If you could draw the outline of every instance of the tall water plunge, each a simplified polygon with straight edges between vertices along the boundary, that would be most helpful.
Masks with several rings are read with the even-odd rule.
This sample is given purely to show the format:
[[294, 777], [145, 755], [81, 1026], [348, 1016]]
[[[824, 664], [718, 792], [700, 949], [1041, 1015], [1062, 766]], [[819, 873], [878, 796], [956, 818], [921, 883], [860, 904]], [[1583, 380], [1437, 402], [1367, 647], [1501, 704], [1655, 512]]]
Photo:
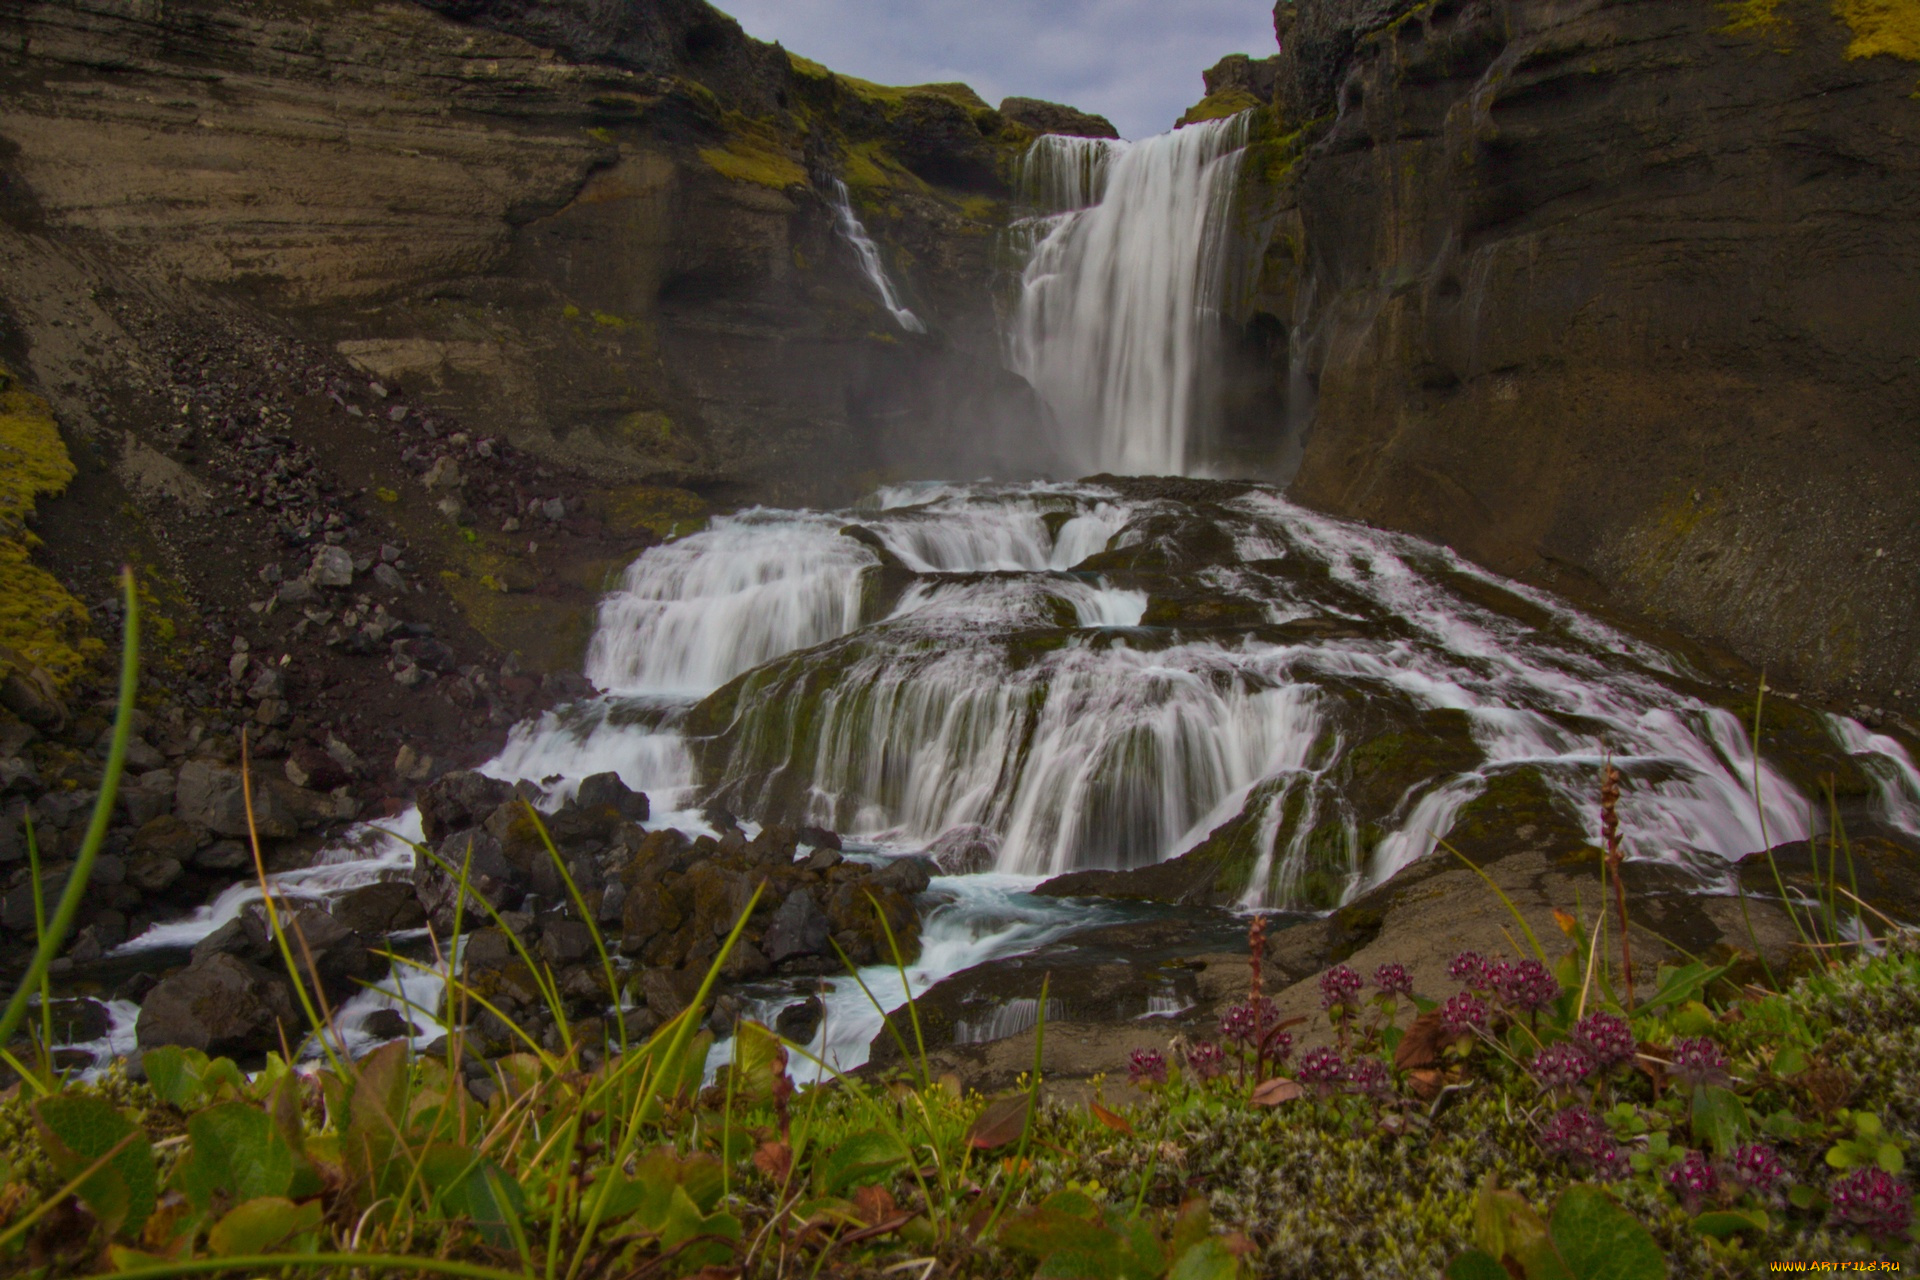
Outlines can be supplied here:
[[1246, 116], [1202, 123], [1132, 144], [1049, 135], [1037, 140], [1023, 163], [1021, 200], [1037, 214], [1024, 230], [1037, 240], [1023, 274], [1020, 297], [1007, 336], [1008, 364], [1030, 382], [1051, 412], [1058, 454], [1078, 473], [1188, 475], [1202, 464], [1210, 416], [1205, 401], [1223, 287], [1224, 241], [1248, 122]]

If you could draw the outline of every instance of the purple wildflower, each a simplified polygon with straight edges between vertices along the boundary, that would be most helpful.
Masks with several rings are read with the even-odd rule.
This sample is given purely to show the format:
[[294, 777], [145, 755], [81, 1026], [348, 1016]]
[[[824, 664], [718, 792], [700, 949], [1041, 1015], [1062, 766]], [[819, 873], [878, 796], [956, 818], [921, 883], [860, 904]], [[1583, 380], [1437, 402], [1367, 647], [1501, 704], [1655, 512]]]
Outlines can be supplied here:
[[1719, 1190], [1719, 1177], [1712, 1164], [1701, 1151], [1691, 1150], [1667, 1171], [1666, 1180], [1689, 1213], [1697, 1213], [1703, 1202], [1714, 1195]]
[[1391, 1093], [1391, 1077], [1386, 1064], [1376, 1057], [1361, 1057], [1347, 1067], [1347, 1086], [1352, 1092], [1377, 1098], [1383, 1097]]
[[1675, 1040], [1669, 1052], [1668, 1072], [1676, 1079], [1689, 1086], [1725, 1083], [1728, 1079], [1727, 1060], [1722, 1050], [1711, 1040], [1704, 1037], [1684, 1037]]
[[1543, 1150], [1549, 1154], [1561, 1156], [1604, 1179], [1620, 1177], [1628, 1164], [1606, 1123], [1589, 1108], [1582, 1105], [1572, 1105], [1555, 1114], [1543, 1128], [1538, 1139]]
[[1322, 974], [1319, 983], [1323, 1010], [1331, 1011], [1336, 1009], [1349, 1010], [1357, 1006], [1355, 999], [1365, 985], [1360, 974], [1345, 964], [1339, 964]]
[[1896, 1237], [1906, 1233], [1910, 1226], [1912, 1193], [1906, 1184], [1878, 1168], [1864, 1168], [1837, 1180], [1830, 1189], [1829, 1196], [1835, 1216], [1873, 1236]]
[[1252, 1044], [1259, 1036], [1263, 1028], [1268, 1028], [1278, 1021], [1276, 1009], [1271, 1000], [1264, 997], [1230, 1007], [1221, 1019], [1220, 1028], [1223, 1039], [1241, 1045]]
[[1485, 1002], [1470, 992], [1463, 992], [1448, 999], [1441, 1010], [1442, 1029], [1447, 1036], [1457, 1038], [1485, 1028], [1488, 1022], [1489, 1012]]
[[1404, 966], [1398, 963], [1387, 963], [1378, 967], [1373, 979], [1375, 985], [1384, 996], [1411, 996], [1413, 992], [1411, 980]]
[[1544, 1048], [1535, 1055], [1530, 1067], [1531, 1072], [1545, 1091], [1561, 1091], [1575, 1089], [1593, 1072], [1593, 1065], [1586, 1053], [1576, 1045], [1562, 1041]]
[[1572, 1041], [1585, 1052], [1597, 1071], [1604, 1072], [1633, 1060], [1637, 1047], [1631, 1028], [1625, 1019], [1606, 1012], [1595, 1012], [1581, 1019], [1573, 1030]]
[[1449, 963], [1448, 974], [1451, 979], [1459, 982], [1471, 989], [1484, 989], [1488, 962], [1476, 952], [1467, 951], [1459, 954]]
[[1729, 1180], [1746, 1188], [1755, 1195], [1764, 1199], [1773, 1195], [1780, 1186], [1790, 1179], [1790, 1172], [1776, 1151], [1770, 1146], [1760, 1143], [1742, 1145], [1732, 1153], [1728, 1173]]
[[1216, 1078], [1225, 1071], [1225, 1055], [1218, 1045], [1210, 1041], [1198, 1041], [1186, 1051], [1185, 1057], [1187, 1065], [1197, 1079], [1203, 1082]]
[[1129, 1064], [1129, 1081], [1136, 1085], [1166, 1083], [1168, 1072], [1166, 1061], [1160, 1052], [1150, 1049], [1136, 1049], [1131, 1054]]
[[1287, 1031], [1275, 1029], [1267, 1034], [1263, 1054], [1266, 1061], [1276, 1067], [1284, 1063], [1291, 1054], [1294, 1043], [1292, 1035]]
[[1348, 1078], [1348, 1070], [1339, 1051], [1328, 1047], [1322, 1047], [1307, 1051], [1302, 1058], [1296, 1075], [1302, 1083], [1325, 1087], [1338, 1086]]
[[1500, 999], [1511, 1008], [1521, 1013], [1534, 1013], [1550, 1004], [1560, 993], [1559, 984], [1539, 961], [1528, 959], [1508, 968], [1501, 975], [1495, 990]]

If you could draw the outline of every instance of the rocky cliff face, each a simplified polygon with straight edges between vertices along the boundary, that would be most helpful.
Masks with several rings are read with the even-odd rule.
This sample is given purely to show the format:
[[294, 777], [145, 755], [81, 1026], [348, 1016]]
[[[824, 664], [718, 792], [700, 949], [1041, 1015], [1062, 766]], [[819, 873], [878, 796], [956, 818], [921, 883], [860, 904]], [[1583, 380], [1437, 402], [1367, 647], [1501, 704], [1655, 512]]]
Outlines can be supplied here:
[[[1914, 707], [1920, 690], [1920, 634], [1914, 626], [1920, 552], [1920, 244], [1920, 9], [1911, 3], [1666, 0], [1297, 0], [1276, 10], [1283, 47], [1274, 99], [1250, 162], [1243, 348], [1256, 371], [1252, 417], [1240, 423], [1307, 504], [1438, 537], [1488, 565], [1573, 590], [1596, 584], [1616, 603], [1729, 645], [1757, 664], [1856, 700]], [[1276, 462], [1272, 442], [1284, 437], [1294, 451]]]
[[[112, 275], [244, 305], [319, 339], [360, 368], [550, 460], [610, 479], [655, 479], [795, 499], [841, 496], [854, 473], [949, 463], [956, 422], [1021, 414], [1018, 385], [998, 378], [986, 279], [1005, 161], [1030, 135], [957, 85], [902, 92], [846, 80], [746, 38], [731, 20], [697, 0], [652, 4], [284, 0], [263, 4], [83, 0], [9, 4], [0, 14], [0, 155], [7, 195], [5, 308], [26, 362], [47, 386], [110, 384], [115, 361], [66, 348], [76, 282], [93, 289]], [[844, 174], [874, 232], [898, 247], [909, 304], [929, 322], [931, 337], [904, 333], [889, 321], [836, 228], [825, 177]]]

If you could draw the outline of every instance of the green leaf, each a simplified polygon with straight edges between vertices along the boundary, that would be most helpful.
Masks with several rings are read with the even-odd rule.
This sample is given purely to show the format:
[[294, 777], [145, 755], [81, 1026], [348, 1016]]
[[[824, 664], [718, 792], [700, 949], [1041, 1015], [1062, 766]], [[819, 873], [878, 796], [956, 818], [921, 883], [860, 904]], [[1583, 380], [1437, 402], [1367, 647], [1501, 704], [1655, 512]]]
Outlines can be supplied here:
[[1184, 1256], [1186, 1251], [1211, 1237], [1211, 1220], [1209, 1203], [1206, 1198], [1195, 1196], [1183, 1203], [1175, 1220], [1169, 1242], [1169, 1250], [1174, 1257]]
[[1563, 1192], [1552, 1212], [1550, 1226], [1554, 1245], [1575, 1280], [1664, 1280], [1668, 1273], [1663, 1253], [1645, 1226], [1595, 1186], [1576, 1185]]
[[1661, 966], [1658, 973], [1658, 985], [1656, 991], [1642, 1003], [1635, 1012], [1651, 1011], [1669, 1005], [1680, 1005], [1697, 998], [1701, 991], [1728, 972], [1731, 966], [1710, 966], [1702, 962], [1693, 962], [1679, 967]]
[[161, 1100], [183, 1110], [189, 1110], [196, 1106], [203, 1095], [201, 1080], [208, 1065], [207, 1055], [196, 1049], [177, 1046], [166, 1046], [146, 1051], [141, 1061], [150, 1086]]
[[452, 1144], [435, 1144], [421, 1156], [421, 1180], [433, 1193], [433, 1203], [440, 1216], [468, 1219], [485, 1242], [500, 1248], [512, 1247], [518, 1237], [527, 1202], [519, 1183], [492, 1161], [469, 1149]]
[[[1102, 1205], [1082, 1190], [1067, 1188], [1052, 1193], [1043, 1200], [1040, 1207], [1095, 1221], [1099, 1219]], [[1200, 1201], [1203, 1211], [1206, 1201]]]
[[[1239, 1261], [1219, 1238], [1209, 1238], [1191, 1246], [1181, 1253], [1168, 1275], [1168, 1280], [1236, 1280], [1239, 1274]], [[1498, 1280], [1508, 1280], [1502, 1271]]]
[[136, 1234], [156, 1207], [157, 1175], [151, 1142], [125, 1115], [100, 1098], [78, 1094], [60, 1094], [37, 1101], [32, 1108], [42, 1142], [57, 1173], [63, 1180], [75, 1178], [118, 1145], [120, 1150], [81, 1183], [77, 1194], [111, 1236], [122, 1228]]
[[1726, 1088], [1715, 1085], [1701, 1085], [1694, 1090], [1691, 1106], [1692, 1133], [1695, 1139], [1707, 1145], [1717, 1155], [1725, 1156], [1750, 1133], [1751, 1128], [1746, 1107], [1738, 1096]]
[[1468, 1251], [1455, 1258], [1449, 1265], [1445, 1273], [1445, 1280], [1511, 1280], [1509, 1274], [1499, 1261], [1484, 1250], [1476, 1248]]
[[1475, 1203], [1474, 1234], [1475, 1243], [1488, 1254], [1496, 1258], [1511, 1256], [1524, 1263], [1531, 1257], [1551, 1254], [1548, 1228], [1534, 1209], [1517, 1193], [1500, 1189], [1491, 1175], [1481, 1183]]
[[1034, 1273], [1033, 1280], [1112, 1280], [1121, 1270], [1118, 1237], [1110, 1237], [1110, 1241], [1101, 1247], [1065, 1249], [1046, 1255]]
[[729, 1067], [734, 1098], [748, 1106], [772, 1099], [776, 1080], [785, 1074], [788, 1058], [787, 1051], [775, 1033], [758, 1022], [742, 1021], [734, 1037], [732, 1062]]
[[880, 1182], [909, 1160], [908, 1154], [897, 1138], [883, 1130], [874, 1129], [855, 1133], [830, 1150], [818, 1164], [817, 1174], [822, 1190], [828, 1195], [838, 1195], [855, 1187]]
[[1041, 1206], [1017, 1214], [1003, 1223], [998, 1232], [999, 1242], [1037, 1257], [1046, 1258], [1062, 1252], [1087, 1253], [1108, 1253], [1118, 1250], [1119, 1236], [1097, 1223], [1079, 1215]]
[[1795, 1077], [1811, 1067], [1811, 1059], [1807, 1052], [1798, 1046], [1789, 1044], [1778, 1050], [1773, 1059], [1771, 1069], [1774, 1075], [1783, 1078]]
[[271, 1118], [259, 1107], [242, 1102], [228, 1102], [204, 1110], [189, 1118], [190, 1153], [176, 1171], [176, 1183], [196, 1208], [206, 1211], [215, 1192], [224, 1192], [234, 1201], [288, 1196], [294, 1182], [296, 1155], [278, 1134]]
[[1748, 1208], [1738, 1210], [1712, 1211], [1701, 1214], [1693, 1220], [1693, 1228], [1702, 1234], [1715, 1238], [1725, 1239], [1747, 1231], [1763, 1234], [1770, 1228], [1770, 1220], [1765, 1211], [1757, 1208]]
[[264, 1197], [248, 1200], [234, 1207], [208, 1232], [208, 1250], [216, 1256], [231, 1257], [269, 1253], [293, 1237], [315, 1230], [323, 1219], [323, 1206], [317, 1201], [299, 1205], [280, 1197]]

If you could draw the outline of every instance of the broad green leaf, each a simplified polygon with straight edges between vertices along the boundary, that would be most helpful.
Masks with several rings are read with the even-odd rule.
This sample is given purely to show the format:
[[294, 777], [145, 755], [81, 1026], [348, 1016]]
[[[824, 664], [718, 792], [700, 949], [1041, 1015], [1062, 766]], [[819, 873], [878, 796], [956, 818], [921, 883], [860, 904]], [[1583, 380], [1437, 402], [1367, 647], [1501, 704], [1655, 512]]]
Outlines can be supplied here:
[[226, 1096], [238, 1098], [246, 1096], [248, 1085], [247, 1077], [231, 1059], [223, 1057], [209, 1060], [201, 1078], [203, 1097], [211, 1099]]
[[1205, 1197], [1195, 1196], [1183, 1203], [1175, 1220], [1169, 1240], [1169, 1252], [1175, 1257], [1181, 1257], [1191, 1248], [1207, 1240], [1211, 1234], [1211, 1220], [1209, 1203]]
[[1663, 1254], [1646, 1227], [1597, 1188], [1586, 1184], [1569, 1187], [1555, 1204], [1550, 1221], [1553, 1243], [1575, 1280], [1664, 1280], [1668, 1273]]
[[146, 1051], [140, 1060], [150, 1086], [161, 1100], [186, 1111], [197, 1105], [203, 1095], [201, 1081], [208, 1064], [207, 1056], [200, 1050], [178, 1046], [165, 1046]]
[[225, 1192], [235, 1201], [287, 1196], [292, 1188], [297, 1157], [276, 1131], [271, 1117], [258, 1106], [242, 1102], [228, 1102], [204, 1110], [189, 1118], [190, 1154], [177, 1173], [180, 1188], [199, 1209], [207, 1209], [213, 1192]]
[[1552, 1250], [1547, 1226], [1534, 1209], [1517, 1193], [1500, 1189], [1491, 1175], [1481, 1183], [1475, 1204], [1474, 1235], [1475, 1243], [1495, 1259], [1511, 1255], [1524, 1263], [1533, 1257], [1550, 1255]]
[[157, 1196], [157, 1174], [150, 1140], [127, 1117], [101, 1098], [78, 1094], [60, 1094], [40, 1100], [33, 1108], [40, 1136], [57, 1173], [63, 1180], [74, 1178], [124, 1141], [125, 1145], [82, 1182], [77, 1193], [111, 1236], [122, 1228], [136, 1234], [153, 1211]]
[[737, 1101], [750, 1105], [771, 1100], [775, 1081], [785, 1073], [788, 1059], [787, 1051], [775, 1033], [759, 1023], [742, 1021], [734, 1037], [732, 1062], [729, 1067], [733, 1095]]
[[[1100, 1218], [1101, 1204], [1082, 1190], [1068, 1188], [1052, 1193], [1041, 1202], [1041, 1207], [1092, 1220]], [[1204, 1210], [1205, 1200], [1199, 1202]]]
[[1773, 1074], [1782, 1078], [1791, 1078], [1809, 1069], [1812, 1064], [1811, 1059], [1807, 1052], [1799, 1046], [1789, 1044], [1781, 1048], [1774, 1056], [1771, 1068]]
[[1656, 991], [1642, 1003], [1635, 1012], [1651, 1011], [1669, 1005], [1680, 1005], [1697, 998], [1700, 992], [1729, 971], [1730, 966], [1710, 966], [1702, 962], [1692, 962], [1683, 966], [1661, 966], [1658, 972], [1658, 985]]
[[1449, 1265], [1445, 1273], [1445, 1280], [1512, 1280], [1509, 1274], [1502, 1264], [1486, 1251], [1477, 1248], [1468, 1251], [1455, 1258]]
[[[674, 1185], [665, 1226], [661, 1234], [662, 1250], [678, 1249], [676, 1257], [684, 1268], [722, 1263], [732, 1256], [733, 1249], [726, 1241], [737, 1241], [743, 1233], [739, 1221], [730, 1214], [703, 1215], [683, 1185]], [[720, 1237], [708, 1242], [685, 1247], [687, 1242], [702, 1237]]]
[[[1219, 1238], [1209, 1238], [1191, 1246], [1181, 1253], [1168, 1274], [1168, 1280], [1236, 1280], [1239, 1274], [1239, 1261]], [[1503, 1272], [1499, 1280], [1507, 1280]]]
[[1063, 1252], [1088, 1253], [1112, 1253], [1119, 1247], [1119, 1237], [1104, 1227], [1081, 1216], [1042, 1206], [1025, 1211], [1007, 1220], [999, 1229], [998, 1238], [1004, 1244], [1035, 1256], [1045, 1258]]
[[1694, 1090], [1691, 1105], [1692, 1132], [1695, 1139], [1707, 1145], [1717, 1155], [1724, 1156], [1733, 1150], [1752, 1130], [1745, 1105], [1738, 1096], [1726, 1088], [1715, 1085], [1701, 1085]]
[[520, 1223], [525, 1213], [525, 1197], [519, 1183], [492, 1161], [466, 1148], [450, 1144], [435, 1144], [421, 1157], [421, 1180], [433, 1193], [433, 1202], [442, 1216], [468, 1219], [486, 1242], [502, 1249], [513, 1245], [520, 1234]]
[[817, 1173], [823, 1192], [832, 1195], [841, 1194], [855, 1187], [880, 1182], [909, 1160], [908, 1154], [897, 1138], [883, 1130], [875, 1129], [855, 1133], [826, 1153], [819, 1163]]
[[1697, 1232], [1716, 1238], [1725, 1239], [1743, 1232], [1765, 1233], [1770, 1228], [1770, 1218], [1764, 1210], [1755, 1207], [1737, 1210], [1705, 1212], [1695, 1218], [1692, 1225]]
[[271, 1252], [294, 1237], [315, 1230], [323, 1219], [323, 1208], [317, 1201], [299, 1205], [280, 1197], [260, 1197], [238, 1204], [209, 1230], [207, 1242], [209, 1251], [219, 1257], [236, 1257]]

